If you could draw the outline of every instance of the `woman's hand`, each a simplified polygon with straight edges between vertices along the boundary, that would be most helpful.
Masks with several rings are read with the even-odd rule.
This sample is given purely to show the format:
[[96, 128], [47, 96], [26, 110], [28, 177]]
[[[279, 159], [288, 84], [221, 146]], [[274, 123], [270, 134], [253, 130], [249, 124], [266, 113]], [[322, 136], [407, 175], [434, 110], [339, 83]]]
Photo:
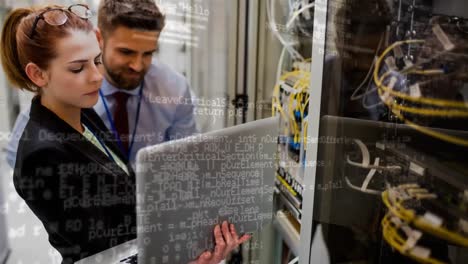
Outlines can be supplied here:
[[198, 259], [189, 264], [217, 264], [226, 258], [229, 253], [235, 249], [241, 244], [245, 242], [252, 237], [249, 235], [243, 235], [240, 239], [237, 233], [233, 224], [230, 224], [226, 221], [224, 221], [221, 226], [217, 225], [214, 229], [215, 245], [216, 243], [214, 252], [206, 251], [200, 255]]

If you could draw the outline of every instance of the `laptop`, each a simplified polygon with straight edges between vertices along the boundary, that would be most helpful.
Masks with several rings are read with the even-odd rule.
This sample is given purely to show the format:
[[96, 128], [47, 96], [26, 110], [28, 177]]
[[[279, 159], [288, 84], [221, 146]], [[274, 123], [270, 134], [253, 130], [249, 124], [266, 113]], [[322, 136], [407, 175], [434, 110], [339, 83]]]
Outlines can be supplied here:
[[235, 224], [238, 234], [253, 233], [272, 221], [273, 198], [278, 129], [278, 118], [274, 117], [255, 121], [236, 126], [144, 148], [138, 152], [136, 166], [138, 236], [137, 240], [138, 250], [138, 263], [186, 263], [197, 258], [204, 250], [214, 250], [213, 228], [225, 220]]
[[138, 238], [127, 242], [79, 261], [78, 264], [110, 263], [115, 264], [156, 263], [186, 263], [197, 258], [204, 250], [214, 250], [213, 234], [214, 226], [225, 220], [235, 224], [238, 234], [253, 233], [272, 221], [273, 199], [278, 127], [278, 117], [273, 117], [161, 144], [144, 148], [138, 152], [136, 166]]

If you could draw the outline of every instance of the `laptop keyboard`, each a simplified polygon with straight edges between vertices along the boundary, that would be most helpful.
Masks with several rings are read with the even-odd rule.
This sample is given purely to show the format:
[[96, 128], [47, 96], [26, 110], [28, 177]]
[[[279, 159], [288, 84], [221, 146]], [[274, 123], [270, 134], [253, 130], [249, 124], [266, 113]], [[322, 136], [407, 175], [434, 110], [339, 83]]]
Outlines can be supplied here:
[[135, 255], [132, 255], [124, 259], [120, 260], [120, 263], [118, 264], [122, 263], [127, 264], [137, 264], [137, 254], [133, 254]]

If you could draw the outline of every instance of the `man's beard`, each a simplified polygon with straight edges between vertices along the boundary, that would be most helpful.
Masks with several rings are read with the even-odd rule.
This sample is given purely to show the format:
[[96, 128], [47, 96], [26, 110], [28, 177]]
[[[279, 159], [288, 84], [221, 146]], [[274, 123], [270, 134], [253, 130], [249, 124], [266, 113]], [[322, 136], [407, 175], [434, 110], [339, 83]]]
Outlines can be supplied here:
[[111, 80], [116, 86], [118, 88], [126, 90], [131, 90], [135, 89], [139, 86], [143, 79], [146, 72], [147, 71], [143, 71], [138, 79], [131, 80], [123, 76], [125, 70], [113, 70], [107, 66], [107, 65], [103, 59], [103, 65], [108, 75], [111, 79]]

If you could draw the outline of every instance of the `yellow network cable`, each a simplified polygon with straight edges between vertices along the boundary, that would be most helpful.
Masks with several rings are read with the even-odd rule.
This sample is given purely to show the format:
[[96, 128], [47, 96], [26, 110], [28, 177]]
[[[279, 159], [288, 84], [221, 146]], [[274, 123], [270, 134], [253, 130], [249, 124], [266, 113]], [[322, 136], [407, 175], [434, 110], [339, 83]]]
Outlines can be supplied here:
[[[287, 120], [287, 118], [288, 118], [280, 104], [279, 99], [274, 94], [272, 97], [272, 116], [275, 116], [277, 112], [279, 112], [283, 119]], [[285, 127], [283, 133], [284, 134], [288, 134], [287, 127]]]
[[389, 221], [388, 216], [390, 215], [386, 214], [382, 220], [381, 224], [383, 229], [383, 232], [390, 233], [390, 235], [394, 236], [398, 243], [404, 244], [405, 241], [399, 236], [397, 230], [395, 229], [390, 229], [391, 227], [391, 221]]
[[[414, 226], [428, 233], [440, 238], [445, 239], [452, 242], [465, 247], [468, 247], [468, 239], [461, 235], [454, 232], [448, 230], [442, 227], [435, 227], [426, 222], [423, 217], [413, 215], [409, 222], [412, 222]], [[395, 205], [401, 211], [409, 211], [403, 207], [400, 202]]]
[[[299, 70], [294, 71], [285, 73], [280, 77], [279, 81], [285, 81], [290, 78], [295, 78], [292, 88], [294, 92], [291, 92], [288, 99], [289, 99], [287, 103], [288, 105], [286, 110], [282, 107], [282, 103], [279, 98], [280, 94], [280, 83], [275, 85], [272, 97], [272, 116], [279, 112], [284, 120], [289, 120], [290, 135], [292, 134], [294, 143], [298, 143], [301, 139], [301, 132], [304, 128], [300, 128], [297, 123], [295, 115], [295, 111], [299, 111], [303, 120], [304, 116], [304, 107], [309, 101], [307, 96], [306, 102], [304, 105], [302, 104], [303, 96], [303, 92], [308, 88], [310, 80], [310, 72], [307, 72]], [[302, 137], [303, 141], [305, 141], [306, 131], [307, 130], [303, 131], [304, 137]], [[286, 130], [284, 134], [289, 134]]]
[[407, 74], [411, 74], [424, 75], [439, 75], [444, 74], [444, 71], [440, 69], [433, 69], [429, 70], [416, 70], [408, 72]]
[[[394, 101], [387, 101], [383, 100], [386, 105], [393, 109], [393, 108], [402, 111], [414, 114], [429, 116], [448, 117], [468, 117], [468, 111], [456, 110], [451, 109], [451, 110], [425, 108], [421, 108], [409, 107], [398, 104]], [[380, 77], [379, 82], [383, 82], [385, 78], [387, 78], [391, 74], [390, 70]], [[384, 91], [381, 89], [379, 89], [378, 92], [381, 97], [384, 96]]]
[[[310, 76], [310, 73], [302, 71], [291, 71], [293, 72], [288, 72], [284, 74], [280, 77], [280, 80], [283, 81], [287, 79], [292, 76], [296, 76], [296, 77], [300, 75]], [[275, 96], [278, 100], [279, 102], [279, 98], [280, 84], [276, 84], [274, 88], [273, 95], [274, 98]]]
[[[304, 75], [306, 79], [307, 78], [310, 76], [310, 73], [302, 71], [292, 71], [294, 72], [289, 72], [282, 75], [280, 78], [281, 81], [284, 81], [289, 78], [293, 76], [296, 77], [302, 77], [299, 75]], [[276, 84], [274, 88], [273, 95], [274, 98], [275, 96], [278, 100], [279, 102], [279, 98], [280, 84]], [[298, 78], [298, 80], [301, 80], [301, 78]]]
[[303, 124], [303, 140], [304, 144], [307, 144], [307, 137], [308, 125], [308, 121], [304, 121]]
[[389, 199], [389, 194], [387, 189], [386, 191], [382, 192], [382, 199], [387, 208], [389, 209], [392, 214], [403, 220], [407, 222], [410, 222], [414, 217], [414, 211], [404, 211], [402, 212], [396, 208], [392, 205]]
[[[468, 117], [468, 111], [453, 110], [439, 109], [422, 108], [410, 107], [399, 104], [394, 101], [387, 100], [383, 100], [383, 101], [389, 108], [409, 113], [414, 114], [425, 116], [448, 117], [464, 117], [462, 118]], [[384, 95], [382, 90], [378, 90], [379, 95], [383, 98]]]
[[468, 140], [458, 137], [449, 135], [444, 133], [438, 132], [432, 129], [421, 126], [407, 119], [401, 114], [400, 110], [406, 111], [409, 110], [405, 107], [401, 106], [396, 106], [396, 104], [393, 104], [386, 101], [383, 102], [391, 109], [392, 113], [396, 116], [406, 124], [412, 128], [422, 133], [444, 141], [454, 144], [466, 147], [468, 147]]
[[421, 263], [436, 264], [442, 264], [446, 263], [434, 258], [422, 258], [413, 254], [404, 247], [405, 243], [405, 239], [404, 239], [399, 235], [397, 230], [392, 225], [391, 221], [388, 218], [391, 216], [387, 213], [382, 220], [381, 223], [383, 231], [383, 236], [389, 245], [396, 250], [401, 254], [409, 257]]
[[304, 118], [305, 110], [305, 108], [309, 102], [309, 94], [306, 95], [306, 99], [304, 103], [305, 104], [301, 104], [301, 117]]
[[300, 79], [302, 77], [310, 77], [310, 72], [307, 72], [299, 70], [294, 70], [296, 71], [288, 72], [286, 73], [281, 76], [280, 79], [281, 80], [283, 81], [293, 76], [294, 77], [298, 77]]
[[[381, 55], [377, 60], [373, 75], [374, 75], [374, 81], [379, 89], [381, 89], [385, 92], [393, 96], [410, 101], [417, 103], [425, 104], [443, 107], [447, 107], [460, 108], [467, 109], [468, 107], [464, 102], [450, 100], [446, 100], [433, 98], [417, 97], [411, 96], [401, 92], [395, 91], [383, 84], [382, 79], [378, 77], [381, 65], [385, 58], [387, 54], [391, 52], [395, 48], [405, 44], [421, 44], [426, 42], [423, 40], [407, 40], [396, 42], [389, 46]], [[419, 73], [410, 68], [407, 72], [412, 72]], [[403, 71], [399, 73], [406, 73]]]
[[395, 103], [391, 103], [388, 105], [397, 110], [409, 113], [426, 116], [448, 117], [468, 117], [468, 112], [466, 111], [452, 110], [446, 110], [440, 109], [442, 110], [434, 109], [429, 109], [409, 107]]
[[296, 97], [296, 111], [299, 111], [300, 113], [302, 104], [303, 93], [301, 92], [297, 94]]
[[[294, 96], [292, 95], [291, 94], [289, 98], [288, 109], [289, 117], [291, 121], [293, 134], [296, 135], [300, 132], [295, 119], [293, 105], [294, 100]], [[295, 140], [295, 143], [297, 143], [297, 140]]]
[[283, 109], [279, 103], [277, 103], [276, 106], [278, 110], [282, 116], [283, 118], [287, 119], [287, 115], [285, 113]]
[[272, 116], [275, 116], [276, 112], [276, 111], [280, 112], [281, 116], [285, 119], [287, 120], [288, 119], [281, 105], [281, 103], [279, 97], [279, 90], [280, 86], [281, 85], [277, 84], [274, 89], [272, 99]]
[[298, 102], [297, 107], [297, 111], [299, 111], [301, 119], [301, 121], [304, 117], [304, 109], [305, 105], [303, 104], [304, 96], [302, 92], [301, 91], [299, 98], [298, 96], [297, 104]]
[[[465, 237], [457, 233], [450, 231], [443, 227], [435, 227], [429, 224], [425, 221], [423, 217], [417, 216], [413, 210], [406, 209], [402, 205], [403, 200], [391, 202], [389, 198], [388, 189], [382, 193], [382, 199], [387, 208], [389, 209], [390, 213], [401, 219], [409, 224], [412, 224], [416, 227], [428, 233], [440, 238], [457, 244], [468, 248], [468, 238]], [[413, 199], [416, 197], [412, 197]]]
[[453, 232], [441, 227], [436, 228], [425, 221], [420, 217], [419, 217], [415, 219], [413, 224], [418, 228], [436, 237], [442, 238], [454, 243], [455, 243], [464, 247], [468, 247], [468, 239], [459, 234]]
[[275, 116], [276, 115], [277, 101], [279, 101], [279, 100], [278, 96], [279, 97], [277, 93], [277, 90], [279, 90], [279, 85], [277, 85], [279, 84], [275, 85], [272, 96], [272, 116]]
[[293, 196], [297, 196], [297, 192], [293, 189], [289, 183], [285, 181], [282, 177], [277, 174], [276, 176], [277, 178], [283, 185]]
[[[406, 107], [384, 99], [384, 102], [398, 118], [414, 129], [422, 133], [450, 143], [463, 146], [468, 147], [468, 140], [438, 132], [428, 128], [423, 127], [406, 119], [401, 112], [406, 112], [416, 114], [432, 116], [466, 117], [468, 112], [454, 109], [450, 110], [420, 109], [412, 107]], [[396, 47], [404, 44], [419, 43], [424, 43], [424, 40], [409, 40], [405, 41], [396, 42], [387, 48], [378, 59], [374, 71], [374, 80], [378, 88], [379, 96], [387, 95], [391, 95], [399, 98], [418, 103], [444, 107], [461, 108], [465, 111], [468, 107], [464, 102], [444, 100], [431, 98], [421, 98], [415, 97], [399, 92], [393, 90], [383, 84], [384, 79], [392, 72], [387, 72], [380, 77], [378, 75], [381, 63], [387, 54]], [[424, 74], [432, 74], [433, 72], [423, 72], [412, 70], [407, 70], [407, 73]]]
[[429, 128], [423, 127], [413, 122], [406, 119], [399, 111], [395, 110], [392, 109], [393, 114], [394, 114], [401, 120], [406, 124], [412, 128], [422, 133], [433, 137], [450, 143], [466, 147], [468, 147], [468, 140], [458, 137], [453, 136], [443, 133], [441, 133]]

